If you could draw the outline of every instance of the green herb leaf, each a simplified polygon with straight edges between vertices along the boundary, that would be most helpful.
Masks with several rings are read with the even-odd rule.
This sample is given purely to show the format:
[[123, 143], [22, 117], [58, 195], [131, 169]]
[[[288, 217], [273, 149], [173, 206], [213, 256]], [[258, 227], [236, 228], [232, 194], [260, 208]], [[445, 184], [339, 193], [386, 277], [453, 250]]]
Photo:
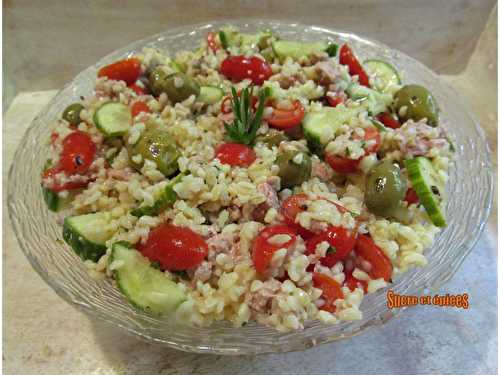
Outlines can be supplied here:
[[338, 251], [337, 250], [334, 246], [331, 246], [327, 249], [326, 254], [326, 255], [333, 254], [334, 254]]
[[254, 114], [252, 108], [253, 87], [243, 89], [239, 97], [234, 87], [231, 88], [232, 96], [232, 107], [234, 119], [232, 124], [224, 123], [228, 140], [233, 142], [240, 143], [247, 145], [253, 144], [262, 121], [264, 107], [268, 92], [262, 89], [259, 93], [259, 99], [258, 106]]

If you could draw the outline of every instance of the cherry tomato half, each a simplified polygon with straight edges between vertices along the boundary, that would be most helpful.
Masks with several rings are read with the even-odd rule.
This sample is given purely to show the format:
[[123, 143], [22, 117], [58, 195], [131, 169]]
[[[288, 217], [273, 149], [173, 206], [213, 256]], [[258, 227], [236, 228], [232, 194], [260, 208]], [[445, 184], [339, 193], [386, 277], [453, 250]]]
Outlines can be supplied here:
[[351, 76], [358, 75], [359, 83], [364, 86], [369, 87], [369, 78], [367, 74], [358, 60], [354, 55], [350, 47], [347, 44], [343, 44], [340, 50], [339, 57], [339, 63], [348, 67]]
[[345, 272], [345, 279], [344, 284], [352, 291], [353, 291], [357, 288], [362, 288], [366, 294], [368, 291], [368, 283], [365, 281], [356, 279], [353, 275], [352, 270], [350, 271]]
[[303, 239], [307, 239], [313, 236], [315, 234], [310, 231], [304, 228], [295, 222], [296, 216], [300, 213], [307, 210], [306, 202], [310, 200], [306, 194], [300, 193], [291, 196], [285, 199], [282, 203], [280, 208], [280, 212], [283, 216], [286, 224], [294, 229]]
[[326, 98], [328, 102], [331, 107], [335, 107], [340, 104], [344, 103], [344, 98], [341, 96], [337, 94], [329, 94], [331, 95], [326, 95]]
[[149, 113], [151, 112], [149, 107], [146, 103], [141, 101], [138, 101], [134, 103], [131, 108], [131, 113], [132, 117], [136, 117], [137, 116], [141, 113]]
[[59, 164], [61, 168], [67, 175], [80, 174], [86, 173], [94, 160], [96, 150], [96, 146], [89, 135], [87, 133], [80, 131], [74, 131], [64, 138], [62, 142], [63, 147]]
[[254, 150], [250, 147], [243, 144], [237, 143], [225, 143], [218, 146], [215, 151], [215, 158], [219, 159], [221, 163], [226, 164], [233, 166], [247, 167], [253, 163], [257, 159], [256, 154]]
[[361, 160], [362, 159], [351, 159], [326, 153], [325, 156], [325, 160], [330, 166], [334, 171], [344, 174], [348, 173], [352, 173], [356, 171]]
[[[369, 127], [364, 129], [365, 133], [364, 137], [363, 138], [366, 143], [371, 142], [372, 144], [364, 150], [367, 152], [365, 152], [366, 156], [368, 154], [377, 152], [380, 147], [381, 143], [381, 138], [380, 131], [374, 127]], [[356, 135], [354, 138], [357, 139]]]
[[313, 283], [314, 287], [322, 290], [321, 298], [325, 301], [324, 305], [319, 308], [329, 312], [334, 313], [336, 309], [334, 302], [338, 299], [343, 299], [344, 297], [340, 284], [330, 277], [324, 274], [320, 273], [313, 273]]
[[401, 127], [401, 123], [399, 121], [395, 116], [388, 112], [384, 112], [384, 113], [379, 114], [376, 118], [383, 124], [387, 127], [394, 129]]
[[409, 205], [412, 204], [416, 204], [420, 203], [419, 198], [416, 192], [413, 188], [409, 188], [406, 193], [405, 197], [405, 201], [407, 201]]
[[390, 259], [385, 254], [374, 242], [372, 238], [367, 235], [359, 235], [355, 247], [356, 254], [370, 263], [372, 268], [369, 274], [372, 279], [377, 279], [382, 278], [386, 281], [390, 281], [392, 274], [392, 265]]
[[245, 79], [250, 79], [255, 85], [260, 85], [272, 75], [272, 70], [270, 65], [263, 60], [255, 56], [247, 57], [243, 55], [236, 56], [229, 56], [221, 63], [220, 72], [225, 76], [235, 82], [239, 82]]
[[164, 223], [150, 231], [146, 243], [138, 245], [138, 249], [145, 257], [154, 262], [156, 261], [160, 263], [162, 269], [173, 271], [180, 271], [190, 269], [199, 265], [208, 254], [208, 245], [200, 235], [188, 228], [176, 226], [168, 223]]
[[306, 241], [306, 255], [313, 254], [320, 243], [326, 241], [330, 245], [330, 249], [327, 252], [326, 256], [320, 259], [320, 263], [328, 267], [332, 267], [339, 261], [343, 260], [354, 248], [356, 242], [356, 238], [355, 234], [342, 227], [334, 226], [330, 226], [323, 232], [314, 236]]
[[144, 95], [148, 93], [146, 88], [140, 86], [135, 83], [129, 86], [129, 88], [133, 90], [137, 95]]
[[101, 68], [98, 73], [98, 77], [106, 77], [111, 80], [120, 80], [125, 81], [127, 85], [131, 85], [135, 83], [138, 78], [140, 74], [140, 61], [136, 58], [129, 58], [131, 59], [122, 60], [111, 64]]
[[293, 109], [287, 110], [279, 109], [275, 108], [273, 111], [272, 117], [268, 119], [268, 122], [271, 127], [283, 130], [288, 129], [294, 128], [299, 125], [302, 121], [305, 113], [304, 108], [298, 100], [295, 100], [293, 104]]
[[[273, 253], [282, 248], [287, 248], [294, 244], [296, 240], [296, 234], [293, 229], [285, 225], [275, 225], [264, 228], [255, 239], [253, 245], [252, 258], [256, 271], [261, 274], [266, 272], [272, 259]], [[277, 245], [271, 243], [268, 241], [271, 237], [281, 234], [287, 235], [291, 237], [291, 239], [283, 244]]]
[[[50, 183], [49, 190], [56, 192], [60, 192], [68, 190], [72, 190], [86, 187], [89, 184], [90, 180], [80, 181], [75, 181], [63, 183], [61, 184], [55, 180]], [[51, 178], [52, 180], [55, 176], [60, 173], [65, 173], [61, 168], [57, 166], [44, 171], [42, 177], [43, 180]]]

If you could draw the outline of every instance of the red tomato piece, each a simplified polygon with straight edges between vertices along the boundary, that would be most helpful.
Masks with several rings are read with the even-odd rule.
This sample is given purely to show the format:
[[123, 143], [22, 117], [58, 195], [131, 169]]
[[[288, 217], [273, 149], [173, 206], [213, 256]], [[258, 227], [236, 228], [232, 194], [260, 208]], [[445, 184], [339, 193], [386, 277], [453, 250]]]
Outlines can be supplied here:
[[386, 281], [390, 281], [392, 274], [392, 265], [390, 260], [380, 248], [374, 242], [372, 238], [367, 235], [359, 235], [355, 247], [356, 254], [370, 263], [372, 268], [369, 274], [372, 279], [382, 278]]
[[[86, 187], [91, 180], [87, 180], [85, 181], [79, 181], [67, 182], [62, 184], [56, 181], [52, 181], [49, 188], [52, 191], [57, 192], [61, 192], [67, 190], [72, 190]], [[42, 177], [43, 180], [50, 178], [54, 178], [58, 174], [64, 171], [59, 167], [54, 167], [44, 171]]]
[[357, 288], [362, 288], [366, 294], [368, 291], [368, 283], [365, 281], [356, 279], [353, 275], [352, 270], [350, 271], [345, 272], [345, 279], [344, 284], [352, 291]]
[[283, 216], [286, 224], [291, 227], [305, 240], [313, 236], [315, 234], [310, 231], [304, 228], [297, 223], [295, 221], [296, 216], [301, 212], [305, 211], [308, 208], [304, 206], [309, 199], [306, 194], [300, 193], [291, 196], [284, 200], [280, 208], [280, 212]]
[[139, 101], [138, 101], [134, 103], [131, 108], [131, 113], [132, 117], [136, 117], [137, 116], [141, 113], [149, 113], [151, 112], [148, 106], [145, 102]]
[[409, 188], [406, 193], [405, 197], [405, 201], [407, 201], [409, 205], [412, 204], [416, 204], [420, 203], [419, 198], [416, 192], [413, 188]]
[[235, 82], [239, 82], [245, 79], [250, 79], [255, 85], [260, 85], [272, 75], [272, 70], [270, 65], [263, 60], [255, 56], [247, 57], [243, 55], [236, 56], [229, 56], [221, 63], [220, 72], [225, 76]]
[[96, 146], [89, 135], [90, 134], [80, 131], [75, 131], [66, 136], [62, 142], [63, 147], [59, 164], [62, 170], [68, 175], [79, 174], [83, 174], [87, 172], [94, 159], [96, 151]]
[[[287, 248], [294, 244], [296, 240], [296, 234], [293, 229], [285, 225], [275, 225], [264, 228], [255, 239], [253, 245], [252, 258], [256, 271], [261, 274], [266, 272], [272, 259], [273, 253], [282, 248]], [[272, 237], [280, 234], [290, 235], [291, 239], [283, 244], [277, 245], [270, 243], [268, 240]]]
[[344, 297], [340, 284], [330, 277], [324, 274], [320, 273], [313, 273], [313, 283], [314, 287], [322, 290], [321, 298], [325, 301], [324, 305], [319, 308], [329, 312], [334, 313], [336, 309], [334, 302], [338, 299], [343, 299]]
[[133, 90], [137, 95], [143, 95], [147, 94], [147, 91], [145, 87], [140, 86], [135, 83], [129, 86], [129, 88]]
[[330, 226], [323, 232], [314, 236], [306, 241], [306, 255], [313, 254], [320, 243], [325, 241], [329, 243], [330, 248], [325, 257], [320, 259], [320, 263], [328, 267], [332, 267], [339, 261], [343, 260], [354, 248], [356, 242], [356, 238], [355, 234], [342, 227]]
[[50, 138], [50, 143], [53, 145], [58, 138], [59, 136], [59, 134], [55, 132], [52, 132]]
[[401, 123], [399, 121], [395, 116], [388, 112], [384, 112], [384, 113], [379, 114], [376, 118], [383, 124], [387, 127], [394, 129], [401, 127]]
[[275, 108], [273, 111], [272, 117], [268, 119], [269, 126], [279, 129], [289, 129], [294, 128], [299, 125], [302, 121], [304, 117], [305, 111], [299, 100], [295, 100], [293, 104], [293, 109], [287, 110], [279, 109]]
[[219, 46], [216, 39], [216, 33], [212, 32], [208, 32], [206, 40], [207, 40], [207, 44], [210, 50], [215, 53], [219, 48]]
[[380, 147], [381, 143], [381, 136], [379, 130], [374, 127], [369, 127], [364, 129], [365, 133], [364, 137], [363, 138], [367, 143], [373, 141], [371, 145], [370, 146], [366, 148], [366, 154], [375, 153], [377, 152]]
[[343, 44], [340, 50], [339, 57], [339, 63], [348, 67], [351, 76], [357, 75], [360, 84], [369, 87], [369, 78], [367, 74], [358, 60], [354, 55], [350, 47], [347, 44]]
[[325, 161], [330, 165], [332, 169], [339, 173], [343, 173], [343, 174], [355, 172], [358, 168], [361, 159], [351, 159], [330, 154], [326, 153], [325, 156]]
[[140, 243], [138, 246], [138, 250], [151, 261], [160, 263], [162, 269], [173, 271], [179, 271], [191, 269], [197, 266], [204, 260], [208, 253], [208, 246], [205, 240], [200, 235], [188, 228], [176, 226], [168, 223], [164, 223], [150, 231], [147, 239], [144, 244]]
[[141, 65], [139, 60], [136, 58], [131, 58], [119, 61], [103, 67], [98, 71], [98, 77], [106, 77], [111, 80], [118, 80], [125, 81], [127, 85], [131, 85], [135, 83], [140, 75]]
[[328, 102], [331, 107], [335, 107], [340, 104], [344, 103], [344, 98], [341, 96], [337, 94], [333, 95], [326, 95], [326, 98]]
[[253, 163], [256, 159], [256, 154], [254, 150], [250, 147], [243, 144], [237, 143], [226, 143], [219, 145], [215, 151], [215, 158], [219, 159], [221, 163], [226, 164], [233, 166], [247, 167]]

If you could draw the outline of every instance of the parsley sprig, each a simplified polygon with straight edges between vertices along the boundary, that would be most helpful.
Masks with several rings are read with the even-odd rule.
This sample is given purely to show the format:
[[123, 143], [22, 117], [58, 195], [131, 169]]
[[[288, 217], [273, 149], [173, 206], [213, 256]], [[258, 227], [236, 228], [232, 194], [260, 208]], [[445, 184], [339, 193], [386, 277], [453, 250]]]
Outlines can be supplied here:
[[232, 94], [231, 103], [234, 116], [233, 124], [223, 123], [227, 132], [227, 137], [229, 141], [249, 145], [253, 143], [256, 137], [259, 128], [261, 124], [265, 102], [268, 95], [267, 90], [260, 90], [258, 96], [259, 100], [257, 108], [254, 113], [252, 108], [253, 86], [245, 88], [241, 92], [241, 96], [238, 95], [234, 87], [231, 88]]

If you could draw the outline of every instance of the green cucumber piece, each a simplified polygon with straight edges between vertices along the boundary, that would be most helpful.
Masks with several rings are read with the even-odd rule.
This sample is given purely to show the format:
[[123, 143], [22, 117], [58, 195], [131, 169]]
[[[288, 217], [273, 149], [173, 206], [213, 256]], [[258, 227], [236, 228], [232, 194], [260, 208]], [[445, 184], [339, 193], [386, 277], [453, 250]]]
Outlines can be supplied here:
[[367, 109], [370, 115], [375, 116], [386, 111], [391, 104], [393, 100], [392, 96], [390, 94], [382, 93], [362, 85], [356, 83], [352, 83], [347, 87], [346, 92], [349, 96], [353, 100], [361, 102], [363, 106]]
[[442, 203], [444, 200], [444, 186], [439, 182], [439, 178], [430, 160], [424, 157], [417, 157], [415, 158], [405, 160], [405, 166], [406, 166], [409, 179], [413, 187], [433, 224], [439, 227], [443, 227], [446, 226], [446, 220], [442, 210]]
[[201, 86], [200, 88], [200, 92], [197, 98], [197, 100], [203, 103], [209, 104], [213, 104], [218, 102], [219, 101], [223, 98], [224, 94], [223, 90], [217, 87], [211, 86]]
[[236, 46], [240, 47], [244, 49], [251, 49], [255, 47], [262, 49], [266, 48], [268, 45], [268, 39], [274, 35], [268, 30], [262, 31], [255, 34], [251, 34], [241, 33], [231, 30], [221, 30], [218, 35], [222, 46], [225, 49]]
[[275, 55], [281, 60], [283, 60], [289, 57], [295, 60], [305, 57], [316, 53], [327, 52], [331, 57], [333, 52], [335, 57], [337, 48], [331, 43], [322, 41], [318, 42], [302, 42], [279, 40], [272, 42], [272, 47]]
[[68, 207], [74, 195], [70, 192], [68, 192], [68, 196], [64, 198], [60, 197], [58, 193], [51, 190], [47, 188], [42, 185], [42, 193], [47, 206], [51, 211], [56, 212], [60, 211]]
[[396, 69], [392, 65], [387, 62], [381, 60], [373, 59], [368, 59], [363, 64], [366, 71], [370, 77], [374, 77], [374, 89], [381, 92], [385, 92], [388, 87], [401, 84], [401, 80], [399, 75]]
[[96, 126], [106, 137], [112, 137], [121, 136], [127, 133], [130, 127], [132, 120], [130, 109], [124, 104], [116, 102], [109, 102], [104, 104], [96, 110], [93, 119]]
[[168, 279], [166, 275], [161, 271], [153, 267], [148, 259], [142, 256], [140, 252], [128, 246], [128, 244], [123, 242], [118, 242], [113, 244], [109, 264], [118, 267], [112, 271], [118, 287], [130, 303], [141, 310], [161, 316], [173, 312], [180, 304], [186, 300], [186, 296], [182, 289], [174, 282]]
[[83, 260], [90, 260], [97, 262], [101, 256], [105, 254], [106, 250], [106, 241], [110, 239], [117, 230], [110, 225], [112, 218], [110, 212], [100, 212], [98, 213], [88, 214], [65, 218], [63, 226], [63, 238]]
[[141, 206], [131, 211], [131, 215], [138, 217], [145, 216], [155, 216], [167, 208], [173, 205], [177, 199], [177, 193], [173, 189], [174, 186], [182, 180], [187, 174], [181, 173], [174, 178], [169, 182], [161, 193], [158, 199], [150, 206]]
[[365, 110], [362, 107], [348, 108], [343, 105], [340, 105], [336, 107], [323, 107], [321, 110], [307, 113], [303, 119], [302, 126], [305, 137], [311, 150], [321, 156], [324, 145], [321, 141], [321, 136], [326, 129], [330, 128], [334, 135], [339, 127], [347, 122], [352, 118], [357, 116], [361, 110]]

